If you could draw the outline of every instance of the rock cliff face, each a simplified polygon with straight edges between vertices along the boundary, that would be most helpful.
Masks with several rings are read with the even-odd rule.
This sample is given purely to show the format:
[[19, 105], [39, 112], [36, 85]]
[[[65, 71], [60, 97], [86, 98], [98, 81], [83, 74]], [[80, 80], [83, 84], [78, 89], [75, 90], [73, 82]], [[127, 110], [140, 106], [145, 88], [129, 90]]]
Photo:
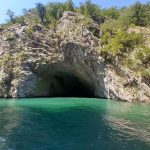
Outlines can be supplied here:
[[65, 12], [60, 20], [56, 29], [54, 30], [49, 29], [40, 24], [33, 24], [27, 23], [24, 25], [16, 24], [0, 31], [1, 36], [0, 37], [0, 97], [20, 97], [65, 96], [92, 97], [108, 98], [132, 102], [133, 101], [150, 101], [150, 87], [140, 80], [140, 77], [136, 77], [131, 71], [121, 67], [117, 67], [107, 63], [104, 60], [99, 54], [98, 49], [100, 48], [99, 39], [95, 36], [93, 31], [99, 30], [97, 25], [93, 22], [89, 24], [85, 23], [85, 19], [82, 15], [70, 12]]

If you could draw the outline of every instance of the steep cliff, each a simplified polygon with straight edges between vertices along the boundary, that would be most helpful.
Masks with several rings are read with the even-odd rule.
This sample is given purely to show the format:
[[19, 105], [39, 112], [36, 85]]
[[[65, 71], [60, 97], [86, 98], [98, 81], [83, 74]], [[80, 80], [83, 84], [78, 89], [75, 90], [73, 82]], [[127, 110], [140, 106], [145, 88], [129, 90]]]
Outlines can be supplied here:
[[107, 62], [100, 56], [99, 49], [100, 45], [99, 40], [93, 31], [97, 31], [96, 33], [100, 34], [98, 25], [93, 22], [87, 23], [85, 18], [81, 14], [69, 12], [65, 12], [57, 25], [56, 29], [49, 29], [43, 25], [28, 22], [24, 25], [16, 24], [10, 26], [0, 31], [1, 36], [0, 37], [0, 97], [20, 97], [65, 96], [94, 97], [107, 98], [132, 102], [133, 101], [150, 101], [150, 88], [148, 84], [144, 83], [135, 73], [128, 69], [118, 65], [117, 67]]

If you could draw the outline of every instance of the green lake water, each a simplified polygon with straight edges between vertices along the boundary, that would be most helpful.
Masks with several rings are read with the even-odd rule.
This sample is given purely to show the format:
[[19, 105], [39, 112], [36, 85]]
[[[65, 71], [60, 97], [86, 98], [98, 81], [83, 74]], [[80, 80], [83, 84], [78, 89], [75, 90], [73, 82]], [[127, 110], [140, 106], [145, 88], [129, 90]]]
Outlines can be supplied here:
[[74, 98], [40, 98], [38, 99], [33, 99], [11, 100], [0, 100], [0, 150], [150, 150], [150, 104], [134, 104], [98, 99], [92, 99], [84, 98], [86, 99]]

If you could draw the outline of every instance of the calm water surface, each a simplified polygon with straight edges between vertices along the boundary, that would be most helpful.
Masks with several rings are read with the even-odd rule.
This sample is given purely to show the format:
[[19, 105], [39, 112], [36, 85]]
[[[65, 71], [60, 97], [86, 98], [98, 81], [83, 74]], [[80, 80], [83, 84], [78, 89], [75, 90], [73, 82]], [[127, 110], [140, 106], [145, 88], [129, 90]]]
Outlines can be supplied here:
[[68, 98], [52, 98], [48, 99], [23, 99], [18, 101], [14, 100], [0, 101], [0, 150], [150, 150], [150, 104], [132, 104], [112, 101], [108, 100], [92, 99]]

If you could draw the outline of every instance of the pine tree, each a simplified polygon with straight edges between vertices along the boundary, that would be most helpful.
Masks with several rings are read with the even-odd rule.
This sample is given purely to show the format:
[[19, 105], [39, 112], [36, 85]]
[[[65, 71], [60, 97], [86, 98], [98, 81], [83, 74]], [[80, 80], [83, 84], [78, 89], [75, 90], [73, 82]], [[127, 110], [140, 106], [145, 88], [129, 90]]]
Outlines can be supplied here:
[[142, 16], [144, 15], [144, 10], [143, 12], [142, 4], [140, 2], [136, 2], [132, 7], [132, 17], [135, 24], [135, 25], [140, 26], [144, 25], [144, 21]]
[[66, 5], [66, 10], [69, 11], [74, 11], [74, 5], [72, 0], [67, 0]]

